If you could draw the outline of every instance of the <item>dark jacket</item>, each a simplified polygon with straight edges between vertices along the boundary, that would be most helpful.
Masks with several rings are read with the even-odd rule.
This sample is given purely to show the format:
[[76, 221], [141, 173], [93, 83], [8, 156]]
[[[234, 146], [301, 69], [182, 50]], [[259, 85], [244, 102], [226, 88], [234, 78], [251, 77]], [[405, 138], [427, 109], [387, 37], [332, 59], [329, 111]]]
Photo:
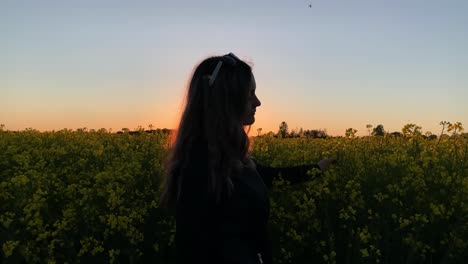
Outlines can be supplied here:
[[261, 263], [268, 264], [272, 263], [271, 243], [267, 228], [270, 208], [268, 194], [274, 177], [281, 173], [282, 177], [292, 182], [304, 181], [308, 179], [307, 171], [312, 168], [318, 168], [317, 164], [293, 167], [281, 168], [264, 167], [254, 161], [257, 169], [245, 167], [239, 177], [233, 177], [234, 190], [232, 196], [218, 204], [205, 196], [199, 181], [207, 174], [205, 166], [194, 166], [191, 170], [190, 177], [186, 177], [182, 186], [184, 193], [176, 207], [176, 233], [175, 238], [177, 259], [177, 263], [197, 263], [248, 264]]

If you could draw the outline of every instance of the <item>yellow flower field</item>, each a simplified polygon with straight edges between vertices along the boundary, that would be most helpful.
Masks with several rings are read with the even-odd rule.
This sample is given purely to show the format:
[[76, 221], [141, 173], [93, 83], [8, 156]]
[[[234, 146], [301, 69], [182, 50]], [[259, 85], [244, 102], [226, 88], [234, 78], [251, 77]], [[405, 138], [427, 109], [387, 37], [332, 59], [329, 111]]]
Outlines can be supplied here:
[[[265, 136], [254, 138], [252, 154], [261, 164], [276, 167], [314, 163], [325, 158], [335, 158], [338, 162], [322, 176], [310, 170], [310, 181], [293, 185], [277, 177], [270, 195], [271, 207], [270, 227], [273, 240], [274, 255], [278, 263], [462, 263], [468, 256], [468, 138], [462, 136], [446, 137], [439, 141], [418, 137], [406, 138], [387, 136], [379, 137], [311, 139], [297, 138], [284, 139]], [[104, 130], [43, 132], [30, 129], [18, 132], [0, 130], [0, 257], [4, 263], [108, 263], [173, 263], [175, 225], [171, 212], [160, 209], [158, 205], [160, 183], [163, 170], [162, 162], [167, 152], [167, 135], [162, 133], [110, 133]]]

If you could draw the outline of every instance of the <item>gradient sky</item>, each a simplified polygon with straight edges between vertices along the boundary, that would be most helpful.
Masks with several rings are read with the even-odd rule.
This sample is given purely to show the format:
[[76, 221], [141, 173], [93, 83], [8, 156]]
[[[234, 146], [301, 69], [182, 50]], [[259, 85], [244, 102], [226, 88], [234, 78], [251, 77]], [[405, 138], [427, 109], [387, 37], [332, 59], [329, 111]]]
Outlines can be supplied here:
[[358, 130], [358, 135], [367, 134], [366, 124], [383, 124], [386, 131], [400, 131], [404, 124], [416, 123], [426, 131], [440, 133], [439, 121], [462, 122], [468, 128], [468, 1], [418, 1], [414, 0], [324, 1], [281, 0], [257, 1], [238, 0], [234, 1], [161, 1], [38, 1], [0, 0], [0, 122], [9, 130], [37, 129], [41, 131], [79, 128], [134, 129], [138, 126], [164, 128], [176, 128], [188, 80], [195, 65], [207, 56], [232, 52], [253, 64], [257, 83], [257, 94], [262, 102], [250, 134], [257, 134], [256, 129], [261, 127], [263, 132], [277, 131], [280, 123], [285, 120], [290, 128], [325, 129], [332, 135], [344, 135], [345, 129], [351, 127]]

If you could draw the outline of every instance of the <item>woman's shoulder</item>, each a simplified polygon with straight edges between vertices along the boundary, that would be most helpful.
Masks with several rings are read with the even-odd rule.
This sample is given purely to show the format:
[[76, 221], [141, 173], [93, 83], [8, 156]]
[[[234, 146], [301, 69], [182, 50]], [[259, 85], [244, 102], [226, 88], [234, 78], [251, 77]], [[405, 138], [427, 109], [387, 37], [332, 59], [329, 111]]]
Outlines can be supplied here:
[[255, 169], [256, 169], [257, 165], [255, 158], [249, 156], [245, 158], [243, 163], [246, 168]]

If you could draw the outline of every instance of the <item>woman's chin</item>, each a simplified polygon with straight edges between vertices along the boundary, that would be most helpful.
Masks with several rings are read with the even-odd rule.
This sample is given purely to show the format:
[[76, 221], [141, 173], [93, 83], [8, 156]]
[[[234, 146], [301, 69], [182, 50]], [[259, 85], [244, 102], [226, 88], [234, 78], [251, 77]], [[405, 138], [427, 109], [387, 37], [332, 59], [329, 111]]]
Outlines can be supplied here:
[[252, 116], [245, 120], [244, 122], [244, 126], [252, 125], [255, 121], [255, 118], [252, 114]]

